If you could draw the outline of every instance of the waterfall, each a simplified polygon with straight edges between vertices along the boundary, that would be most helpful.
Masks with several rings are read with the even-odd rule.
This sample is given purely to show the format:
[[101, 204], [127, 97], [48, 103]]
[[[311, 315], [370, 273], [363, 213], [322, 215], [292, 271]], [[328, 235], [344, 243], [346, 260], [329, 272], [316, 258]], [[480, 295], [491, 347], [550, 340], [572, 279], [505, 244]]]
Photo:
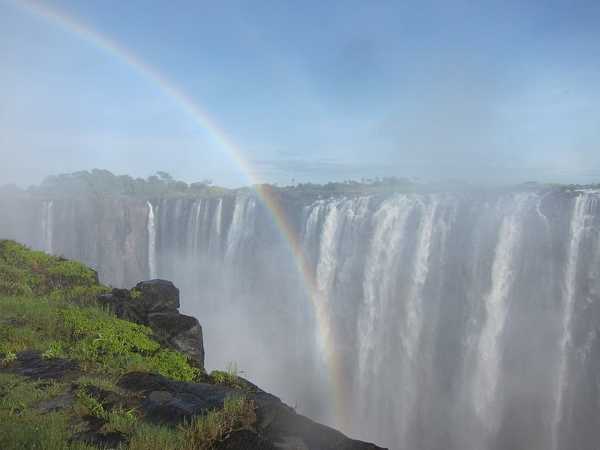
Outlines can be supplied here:
[[[384, 202], [374, 215], [374, 230], [369, 246], [362, 286], [363, 292], [363, 311], [359, 319], [359, 360], [358, 364], [359, 378], [358, 396], [360, 409], [356, 422], [366, 419], [365, 429], [383, 433], [384, 424], [388, 423], [383, 416], [390, 414], [400, 422], [406, 415], [401, 402], [394, 405], [391, 411], [384, 412], [376, 407], [377, 402], [385, 401], [372, 387], [378, 378], [389, 370], [386, 361], [387, 333], [381, 325], [395, 308], [394, 301], [397, 288], [397, 265], [404, 252], [408, 237], [407, 222], [415, 206], [414, 200], [406, 196], [400, 196]], [[405, 429], [389, 431], [398, 441], [402, 440]]]
[[560, 434], [559, 436], [564, 404], [564, 393], [568, 379], [568, 361], [571, 350], [572, 337], [573, 333], [572, 328], [573, 315], [576, 298], [576, 282], [579, 254], [585, 227], [585, 216], [588, 197], [585, 193], [575, 197], [570, 224], [570, 238], [566, 265], [564, 273], [563, 298], [564, 296], [561, 335], [559, 346], [559, 360], [554, 418], [553, 425], [553, 450], [559, 450]]
[[147, 202], [148, 210], [147, 226], [148, 242], [148, 263], [149, 275], [151, 279], [157, 278], [156, 265], [156, 237], [155, 218], [153, 206], [149, 201]]
[[[184, 196], [149, 201], [136, 198], [69, 198], [31, 202], [36, 208], [30, 215], [14, 208], [0, 222], [3, 236], [21, 236], [33, 229], [28, 245], [95, 264], [103, 281], [128, 288], [146, 276], [171, 278], [181, 290], [182, 311], [197, 316], [205, 328], [208, 368], [221, 368], [235, 360], [250, 379], [298, 407], [299, 411], [331, 425], [341, 423], [344, 432], [398, 450], [506, 450], [525, 447], [529, 450], [596, 450], [600, 437], [597, 419], [600, 415], [598, 374], [600, 370], [600, 192], [545, 188], [539, 189], [382, 194], [359, 196], [281, 196], [291, 228], [299, 231], [303, 249], [316, 284], [320, 310], [316, 313], [280, 234], [267, 211], [251, 193], [243, 191], [204, 198]], [[343, 399], [344, 417], [336, 417], [333, 398]], [[332, 355], [335, 359], [335, 379], [331, 380]], [[317, 314], [326, 315], [326, 323], [317, 321]]]
[[[498, 384], [500, 377], [500, 361], [502, 350], [502, 336], [508, 312], [508, 305], [509, 297], [515, 276], [514, 270], [514, 260], [519, 244], [524, 204], [530, 197], [525, 194], [519, 194], [512, 202], [509, 213], [503, 218], [498, 235], [491, 272], [491, 285], [489, 290], [482, 300], [485, 312], [484, 322], [477, 346], [477, 363], [473, 380], [473, 399], [474, 409], [486, 428], [493, 430], [499, 422], [492, 414], [498, 414], [497, 410], [499, 406], [496, 400]], [[503, 209], [501, 214], [507, 213]]]
[[243, 196], [236, 197], [232, 220], [228, 233], [225, 254], [225, 258], [231, 263], [236, 260], [241, 246], [250, 242], [254, 231], [254, 214], [256, 205], [256, 201], [253, 197]]
[[209, 241], [208, 246], [210, 255], [216, 255], [220, 250], [221, 243], [222, 225], [223, 203], [223, 198], [219, 198], [215, 210], [210, 226]]
[[54, 234], [53, 226], [54, 222], [53, 215], [53, 201], [46, 201], [44, 205], [42, 217], [42, 226], [43, 246], [43, 250], [51, 254], [53, 253], [53, 232]]
[[409, 436], [411, 423], [414, 419], [415, 403], [418, 389], [419, 365], [417, 359], [421, 357], [419, 344], [423, 321], [423, 299], [422, 294], [427, 278], [430, 267], [429, 262], [434, 219], [437, 206], [437, 201], [429, 199], [423, 199], [417, 202], [417, 207], [421, 216], [416, 232], [416, 244], [413, 258], [411, 263], [412, 271], [410, 278], [410, 286], [404, 304], [404, 319], [400, 326], [400, 344], [403, 351], [403, 361], [401, 373], [399, 378], [403, 384], [401, 395], [402, 399], [402, 406], [400, 410], [398, 429], [398, 434], [402, 448], [410, 448]]
[[338, 203], [333, 203], [328, 205], [325, 215], [325, 220], [321, 234], [321, 240], [319, 250], [319, 257], [316, 269], [316, 274], [317, 288], [321, 293], [328, 292], [334, 282], [334, 277], [337, 260], [337, 243], [338, 221]]
[[373, 364], [378, 365], [373, 359], [378, 357], [375, 351], [377, 326], [389, 305], [389, 301], [394, 292], [393, 279], [393, 271], [388, 269], [394, 266], [394, 262], [401, 251], [407, 218], [410, 212], [409, 204], [410, 200], [406, 196], [402, 196], [397, 199], [389, 200], [384, 203], [374, 215], [375, 228], [369, 246], [365, 268], [363, 287], [364, 296], [363, 301], [364, 312], [360, 315], [359, 328], [359, 353], [360, 357], [359, 364], [360, 380], [366, 380]]

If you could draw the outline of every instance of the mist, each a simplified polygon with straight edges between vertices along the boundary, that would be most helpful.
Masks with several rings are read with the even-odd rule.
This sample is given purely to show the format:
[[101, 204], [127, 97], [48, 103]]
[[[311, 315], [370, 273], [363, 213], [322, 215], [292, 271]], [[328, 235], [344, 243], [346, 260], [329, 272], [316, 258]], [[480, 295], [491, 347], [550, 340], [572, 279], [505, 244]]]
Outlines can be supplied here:
[[[600, 260], [600, 199], [593, 189], [527, 185], [504, 189], [419, 189], [403, 193], [397, 185], [392, 191], [365, 194], [336, 193], [324, 185], [279, 189], [279, 200], [308, 261], [324, 306], [327, 328], [316, 313], [306, 281], [301, 277], [286, 241], [259, 197], [250, 190], [217, 191], [206, 185], [204, 193], [128, 194], [60, 188], [52, 189], [43, 186], [34, 191], [5, 191], [0, 197], [2, 209], [1, 235], [49, 252], [81, 260], [97, 269], [102, 281], [118, 287], [130, 287], [140, 280], [155, 277], [173, 280], [181, 291], [182, 311], [198, 318], [204, 327], [207, 370], [221, 369], [234, 363], [245, 377], [268, 389], [311, 418], [341, 429], [351, 436], [396, 449], [533, 449], [594, 448], [597, 442], [597, 394], [594, 381], [598, 362], [598, 264]], [[339, 367], [330, 365], [334, 353]]]
[[299, 412], [350, 435], [395, 450], [597, 450], [599, 431], [600, 303], [600, 3], [596, 2], [432, 2], [303, 2], [295, 5], [278, 2], [171, 3], [0, 0], [0, 239], [14, 239], [36, 249], [82, 261], [97, 270], [103, 284], [127, 288], [151, 277], [172, 280], [181, 292], [182, 312], [197, 317], [203, 327], [207, 370], [236, 366], [244, 377], [278, 396]]

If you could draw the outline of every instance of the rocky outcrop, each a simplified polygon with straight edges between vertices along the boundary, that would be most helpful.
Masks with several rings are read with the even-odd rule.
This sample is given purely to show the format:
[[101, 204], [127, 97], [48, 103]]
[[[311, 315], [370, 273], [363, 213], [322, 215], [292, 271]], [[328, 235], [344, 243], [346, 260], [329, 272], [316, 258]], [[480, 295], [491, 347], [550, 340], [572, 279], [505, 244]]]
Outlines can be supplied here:
[[[381, 448], [375, 445], [350, 439], [338, 431], [317, 423], [297, 413], [278, 398], [256, 387], [250, 383], [243, 383], [247, 386], [242, 390], [228, 386], [203, 383], [193, 383], [173, 381], [160, 375], [140, 372], [132, 372], [123, 376], [118, 384], [121, 388], [141, 396], [140, 408], [145, 419], [157, 423], [178, 424], [214, 409], [222, 408], [226, 397], [243, 394], [255, 403], [257, 420], [254, 432], [245, 432], [235, 433], [222, 443], [223, 448], [302, 450], [376, 450]], [[236, 440], [243, 444], [239, 447], [234, 446]]]
[[66, 380], [75, 378], [81, 374], [80, 368], [77, 362], [61, 358], [44, 358], [40, 352], [27, 350], [29, 351], [18, 352], [15, 362], [6, 368], [0, 368], [1, 370], [13, 373], [35, 380]]
[[100, 304], [108, 307], [120, 318], [150, 327], [154, 334], [155, 338], [163, 344], [187, 355], [198, 368], [204, 368], [204, 353], [202, 327], [196, 318], [179, 313], [179, 291], [170, 281], [162, 280], [151, 280], [138, 283], [133, 289], [113, 289], [112, 293], [101, 295], [98, 299]]

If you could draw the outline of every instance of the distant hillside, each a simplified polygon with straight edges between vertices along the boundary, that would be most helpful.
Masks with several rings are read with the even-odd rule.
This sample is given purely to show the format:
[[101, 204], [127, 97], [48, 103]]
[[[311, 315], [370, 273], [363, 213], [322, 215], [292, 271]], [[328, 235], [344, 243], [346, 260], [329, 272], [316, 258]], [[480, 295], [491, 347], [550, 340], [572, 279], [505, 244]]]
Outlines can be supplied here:
[[[128, 175], [116, 175], [107, 170], [94, 169], [90, 171], [84, 171], [48, 176], [41, 184], [24, 189], [11, 185], [0, 186], [0, 194], [35, 194], [43, 196], [64, 196], [88, 194], [105, 195], [121, 195], [140, 198], [199, 197], [205, 198], [225, 196], [247, 191], [252, 191], [254, 186], [250, 186], [234, 189], [217, 186], [210, 179], [189, 183], [176, 179], [166, 172], [159, 172], [146, 178], [135, 178]], [[360, 180], [347, 180], [322, 184], [306, 182], [280, 186], [276, 184], [261, 184], [260, 189], [267, 189], [290, 199], [299, 198], [306, 200], [331, 197], [398, 193], [456, 191], [490, 189], [496, 190], [517, 189], [600, 189], [600, 183], [584, 185], [529, 182], [514, 186], [484, 186], [458, 181], [431, 182], [425, 183], [402, 177], [385, 177], [381, 178], [364, 178]]]

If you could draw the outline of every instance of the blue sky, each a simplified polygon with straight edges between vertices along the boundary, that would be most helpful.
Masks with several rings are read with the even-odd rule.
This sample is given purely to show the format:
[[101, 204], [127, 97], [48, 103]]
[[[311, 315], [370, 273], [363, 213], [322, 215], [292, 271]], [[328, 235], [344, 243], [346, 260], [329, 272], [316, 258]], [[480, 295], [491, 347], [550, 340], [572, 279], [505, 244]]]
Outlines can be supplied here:
[[[273, 182], [318, 181], [393, 175], [422, 179], [459, 179], [477, 182], [559, 181], [588, 183], [600, 180], [600, 2], [596, 1], [403, 1], [183, 1], [52, 1], [42, 2], [120, 44], [171, 81], [211, 115], [243, 151], [264, 180]], [[96, 167], [143, 177], [162, 169], [188, 182], [209, 178], [221, 185], [236, 186], [246, 182], [242, 172], [212, 137], [152, 81], [111, 54], [59, 24], [30, 14], [17, 0], [0, 0], [0, 183], [36, 183], [46, 175]]]

